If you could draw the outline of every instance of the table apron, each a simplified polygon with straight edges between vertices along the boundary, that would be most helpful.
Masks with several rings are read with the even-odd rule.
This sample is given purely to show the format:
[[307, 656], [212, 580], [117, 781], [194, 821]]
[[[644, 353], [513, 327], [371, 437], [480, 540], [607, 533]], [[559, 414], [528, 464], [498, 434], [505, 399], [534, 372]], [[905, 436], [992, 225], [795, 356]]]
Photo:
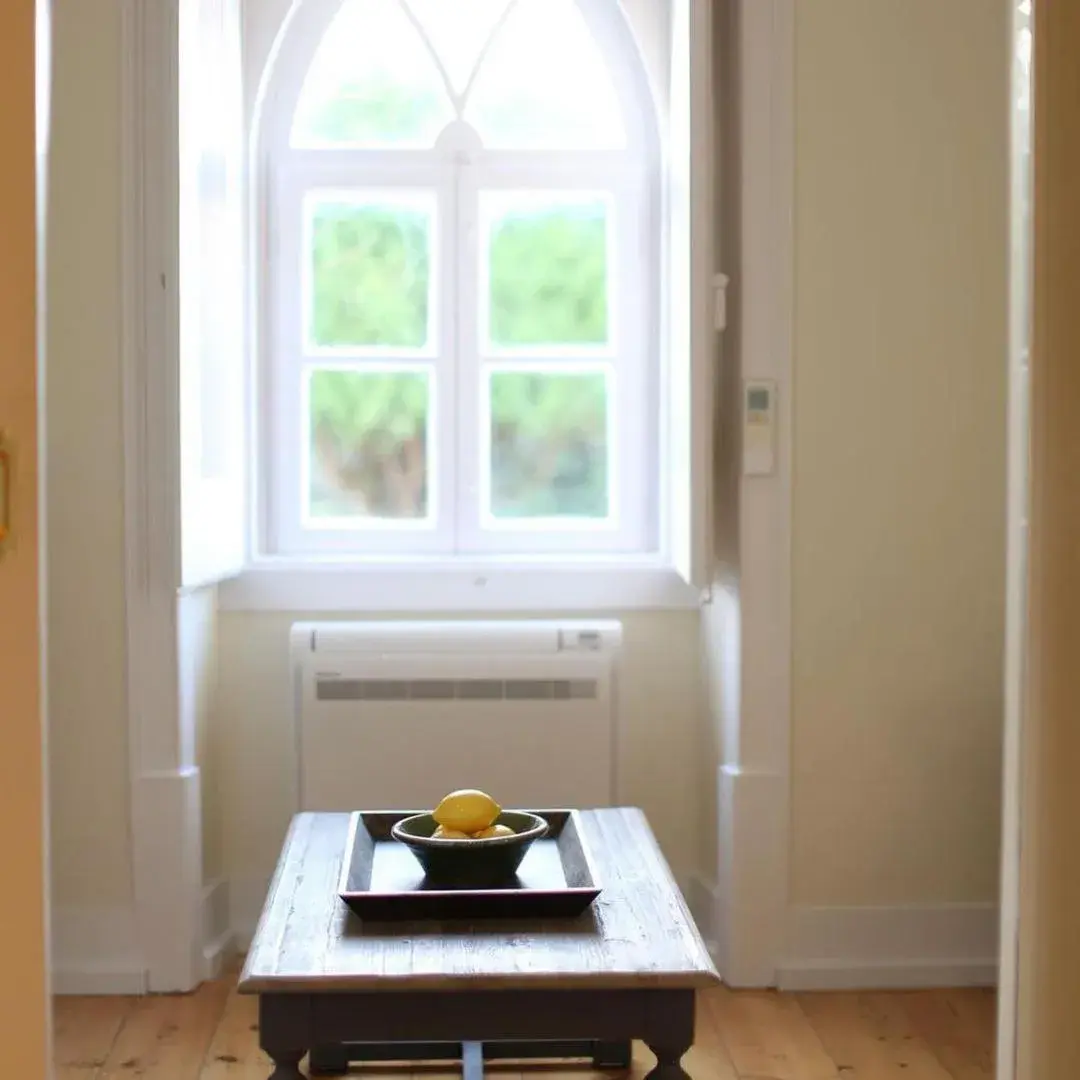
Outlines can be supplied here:
[[281, 1046], [309, 1047], [329, 1043], [370, 1042], [416, 1042], [552, 1039], [641, 1040], [672, 1045], [693, 1043], [694, 995], [693, 989], [374, 992], [305, 994], [262, 994], [260, 998], [260, 1034], [264, 1047]]

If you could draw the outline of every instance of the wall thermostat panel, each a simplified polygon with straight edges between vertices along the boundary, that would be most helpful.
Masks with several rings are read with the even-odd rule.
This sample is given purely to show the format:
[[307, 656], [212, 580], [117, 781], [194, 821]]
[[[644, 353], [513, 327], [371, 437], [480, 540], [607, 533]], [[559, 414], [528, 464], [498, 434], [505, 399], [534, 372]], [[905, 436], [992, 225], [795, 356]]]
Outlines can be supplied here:
[[771, 475], [775, 471], [776, 443], [776, 383], [771, 380], [746, 380], [744, 384], [743, 459], [743, 471], [746, 476], [760, 476]]

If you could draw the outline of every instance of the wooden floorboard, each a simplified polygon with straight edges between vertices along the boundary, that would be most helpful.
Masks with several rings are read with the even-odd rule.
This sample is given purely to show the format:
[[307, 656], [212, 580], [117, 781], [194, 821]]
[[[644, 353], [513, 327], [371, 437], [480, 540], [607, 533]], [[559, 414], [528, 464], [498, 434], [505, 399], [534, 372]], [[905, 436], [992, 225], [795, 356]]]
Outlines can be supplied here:
[[[993, 1080], [995, 994], [984, 990], [938, 990], [921, 992], [786, 994], [759, 991], [737, 992], [721, 988], [699, 994], [696, 1044], [683, 1063], [693, 1080]], [[233, 971], [194, 994], [138, 998], [58, 998], [55, 1003], [55, 1054], [58, 1080], [268, 1080], [272, 1066], [258, 1046], [256, 998], [236, 994]], [[627, 1073], [594, 1074], [568, 1066], [487, 1065], [485, 1072], [496, 1080], [626, 1080]], [[416, 1063], [404, 1066], [368, 1066], [353, 1071], [366, 1080], [459, 1080], [460, 1072], [443, 1064], [428, 1067]], [[636, 1043], [629, 1080], [643, 1080], [655, 1061], [646, 1047]]]
[[230, 986], [222, 980], [204, 985], [198, 992], [188, 995], [151, 996], [140, 999], [126, 1019], [97, 1080], [197, 1080], [202, 1076], [210, 1044], [221, 1023]]
[[793, 996], [769, 991], [734, 992], [722, 988], [705, 993], [706, 1001], [721, 1038], [740, 1077], [766, 1077], [770, 1080], [834, 1080], [838, 1075], [837, 1065], [827, 1052], [821, 1040]]
[[957, 991], [946, 993], [919, 992], [903, 995], [902, 1005], [916, 1029], [954, 1080], [994, 1080], [993, 1043], [995, 1035], [994, 1010], [994, 996], [984, 991]]
[[135, 1006], [135, 999], [122, 997], [84, 998], [79, 997], [59, 997], [54, 1002], [54, 1022], [55, 1072], [56, 1080], [96, 1080], [108, 1058], [124, 1023]]
[[250, 996], [240, 995], [233, 988], [227, 1000], [221, 1021], [213, 1035], [200, 1076], [200, 1080], [266, 1080], [272, 1070], [272, 1062], [258, 1047], [258, 999]]
[[797, 1000], [843, 1080], [955, 1080], [922, 1037], [916, 1031], [903, 1006], [902, 998], [895, 994], [861, 993], [801, 994]]

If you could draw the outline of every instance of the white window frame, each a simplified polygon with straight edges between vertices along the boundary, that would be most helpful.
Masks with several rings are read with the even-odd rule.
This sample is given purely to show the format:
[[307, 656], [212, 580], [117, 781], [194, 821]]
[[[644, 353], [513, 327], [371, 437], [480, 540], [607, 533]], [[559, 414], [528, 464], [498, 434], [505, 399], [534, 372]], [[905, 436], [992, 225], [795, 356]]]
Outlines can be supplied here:
[[[610, 520], [604, 522], [582, 521], [547, 524], [548, 536], [558, 538], [537, 551], [528, 521], [485, 522], [485, 480], [491, 473], [480, 468], [478, 488], [459, 490], [459, 505], [465, 508], [459, 548], [464, 554], [561, 554], [572, 552], [614, 556], [659, 551], [661, 531], [653, 495], [659, 484], [657, 455], [648, 460], [647, 447], [659, 448], [657, 409], [651, 409], [659, 364], [649, 362], [647, 351], [658, 354], [658, 336], [650, 325], [649, 310], [633, 300], [659, 288], [658, 275], [644, 273], [651, 247], [647, 233], [651, 198], [646, 182], [627, 181], [635, 161], [630, 153], [602, 153], [591, 166], [550, 157], [543, 163], [528, 161], [519, 164], [504, 155], [479, 155], [475, 165], [464, 172], [461, 181], [470, 188], [463, 199], [471, 206], [482, 194], [503, 190], [556, 192], [560, 189], [611, 197], [608, 237], [610, 344], [593, 349], [577, 347], [564, 351], [568, 372], [610, 372], [608, 410]], [[487, 426], [483, 405], [488, 385], [483, 369], [556, 370], [564, 364], [558, 350], [543, 350], [544, 359], [529, 360], [530, 350], [494, 350], [467, 336], [463, 342], [460, 384], [477, 387], [479, 400], [458, 402], [461, 440], [459, 462], [484, 462]], [[475, 230], [462, 248], [458, 279], [466, 281], [472, 268], [483, 267], [478, 251], [482, 213], [477, 202]], [[488, 294], [482, 282], [470, 283], [475, 296], [466, 298], [464, 307], [480, 310], [479, 300]], [[631, 418], [642, 426], [639, 438], [621, 418]], [[482, 319], [468, 331], [478, 330]]]
[[[660, 202], [661, 250], [655, 262], [664, 296], [659, 317], [660, 362], [652, 392], [660, 404], [658, 423], [662, 454], [656, 498], [663, 525], [655, 553], [592, 553], [575, 544], [571, 552], [538, 554], [475, 552], [448, 558], [440, 553], [405, 555], [390, 551], [360, 559], [343, 551], [301, 556], [264, 554], [267, 505], [257, 483], [251, 483], [247, 505], [248, 557], [244, 570], [221, 575], [220, 602], [224, 610], [412, 612], [449, 611], [596, 611], [695, 607], [708, 598], [713, 574], [712, 538], [713, 392], [717, 347], [713, 246], [715, 191], [713, 163], [714, 123], [711, 37], [701, 32], [711, 21], [707, 0], [654, 0], [640, 0], [638, 27], [671, 22], [671, 39], [649, 60], [666, 133], [661, 140], [663, 190]], [[275, 109], [286, 95], [296, 101], [307, 65], [300, 57], [313, 55], [339, 0], [306, 0], [290, 7], [284, 27], [291, 36], [293, 60], [272, 79], [262, 77], [266, 55], [256, 57], [249, 84], [249, 111]], [[599, 0], [578, 0], [601, 49], [638, 47], [619, 7]], [[248, 248], [252, 267], [264, 267], [268, 253], [259, 243], [259, 224], [269, 202], [264, 173], [259, 168], [266, 144], [253, 141]], [[267, 69], [281, 51], [281, 27], [261, 25], [254, 30], [255, 51], [272, 41]], [[253, 400], [249, 411], [251, 459], [265, 452], [265, 429]], [[249, 358], [255, 358], [266, 333], [251, 304], [248, 318]], [[281, 17], [260, 10], [253, 18], [276, 22]], [[670, 90], [661, 84], [670, 75]]]
[[[660, 351], [658, 320], [651, 315], [660, 302], [658, 219], [660, 161], [655, 113], [645, 84], [635, 87], [630, 77], [615, 80], [628, 141], [625, 150], [521, 151], [486, 149], [466, 121], [452, 121], [429, 150], [293, 149], [290, 131], [309, 65], [340, 4], [317, 3], [304, 8], [311, 25], [285, 29], [275, 63], [285, 83], [261, 122], [264, 207], [260, 226], [268, 238], [260, 315], [266, 334], [259, 356], [259, 418], [266, 428], [256, 475], [264, 510], [255, 550], [297, 558], [326, 555], [349, 556], [361, 564], [393, 552], [452, 559], [485, 555], [659, 555], [664, 540], [661, 507], [655, 495], [659, 482], [659, 430], [656, 388]], [[434, 306], [430, 311], [432, 336], [427, 349], [348, 349], [327, 365], [324, 352], [307, 347], [304, 269], [304, 201], [315, 192], [374, 192], [378, 189], [429, 192], [436, 201], [431, 253]], [[562, 191], [600, 195], [608, 200], [610, 343], [602, 348], [535, 349], [545, 363], [528, 365], [526, 350], [498, 350], [482, 342], [482, 199], [492, 191]], [[314, 522], [305, 519], [303, 486], [310, 454], [303, 436], [306, 371], [328, 365], [363, 371], [369, 353], [379, 356], [371, 370], [389, 370], [385, 362], [400, 354], [404, 370], [429, 371], [428, 513], [422, 521], [366, 519]], [[613, 394], [608, 400], [609, 513], [605, 519], [498, 520], [488, 512], [487, 377], [505, 363], [522, 371], [555, 370], [565, 362], [567, 372], [593, 373], [602, 364]], [[591, 26], [608, 54], [623, 52], [615, 71], [627, 69], [625, 45], [612, 38], [618, 10], [610, 7], [602, 20], [591, 10]]]
[[[308, 289], [296, 276], [277, 272], [284, 265], [302, 268], [302, 203], [312, 193], [348, 196], [358, 190], [357, 176], [363, 176], [365, 192], [405, 197], [414, 193], [431, 196], [435, 225], [432, 236], [432, 282], [449, 280], [454, 250], [441, 236], [453, 199], [448, 169], [429, 158], [422, 162], [357, 164], [330, 159], [300, 170], [283, 170], [273, 178], [269, 207], [278, 210], [268, 220], [273, 243], [265, 278], [273, 302], [267, 306], [268, 339], [261, 372], [259, 415], [268, 421], [259, 484], [268, 509], [260, 548], [301, 557], [322, 554], [338, 554], [359, 558], [355, 550], [361, 543], [366, 557], [398, 551], [406, 544], [415, 555], [437, 553], [445, 543], [445, 531], [434, 528], [434, 521], [446, 522], [453, 511], [453, 487], [439, 470], [430, 469], [436, 459], [454, 452], [452, 428], [442, 422], [441, 400], [448, 380], [436, 378], [448, 365], [453, 327], [448, 295], [433, 287], [430, 294], [437, 302], [431, 313], [431, 340], [420, 350], [329, 350], [310, 362], [295, 363], [288, 342], [299, 344], [306, 335], [304, 301], [296, 302]], [[291, 497], [299, 508], [306, 475], [307, 452], [296, 455], [295, 447], [304, 447], [302, 428], [304, 409], [296, 407], [304, 395], [303, 371], [308, 367], [323, 369], [425, 371], [430, 367], [434, 376], [429, 383], [429, 519], [412, 522], [365, 521], [363, 529], [305, 529], [300, 518], [280, 512], [280, 504]]]

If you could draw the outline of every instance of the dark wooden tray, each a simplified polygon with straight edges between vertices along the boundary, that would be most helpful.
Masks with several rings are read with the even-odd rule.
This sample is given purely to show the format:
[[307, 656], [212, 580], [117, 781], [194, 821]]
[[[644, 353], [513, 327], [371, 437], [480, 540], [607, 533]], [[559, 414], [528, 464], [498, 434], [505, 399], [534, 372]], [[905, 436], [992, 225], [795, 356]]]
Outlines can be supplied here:
[[365, 811], [352, 814], [338, 890], [340, 898], [361, 918], [376, 921], [572, 917], [584, 912], [602, 890], [575, 810], [533, 810], [549, 823], [548, 835], [532, 844], [514, 880], [503, 887], [482, 889], [431, 887], [411, 851], [391, 837], [391, 826], [415, 811]]

